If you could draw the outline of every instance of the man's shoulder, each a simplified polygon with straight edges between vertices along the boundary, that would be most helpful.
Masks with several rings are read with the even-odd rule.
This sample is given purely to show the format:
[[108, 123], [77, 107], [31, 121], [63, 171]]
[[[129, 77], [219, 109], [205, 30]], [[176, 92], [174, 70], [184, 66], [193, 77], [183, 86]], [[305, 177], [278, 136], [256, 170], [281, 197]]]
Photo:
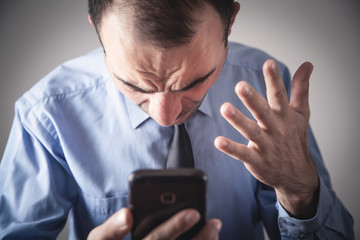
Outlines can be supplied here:
[[[229, 50], [227, 58], [227, 63], [232, 65], [236, 65], [257, 71], [261, 71], [262, 73], [262, 67], [264, 63], [267, 59], [273, 58], [273, 57], [264, 51], [259, 49], [242, 44], [238, 43], [230, 42], [229, 45]], [[282, 66], [284, 64], [278, 63]]]
[[25, 102], [28, 104], [33, 105], [51, 98], [64, 97], [81, 93], [104, 83], [104, 74], [106, 74], [106, 68], [103, 56], [103, 50], [100, 48], [81, 56], [70, 60], [58, 66], [44, 77], [22, 96], [17, 102]]

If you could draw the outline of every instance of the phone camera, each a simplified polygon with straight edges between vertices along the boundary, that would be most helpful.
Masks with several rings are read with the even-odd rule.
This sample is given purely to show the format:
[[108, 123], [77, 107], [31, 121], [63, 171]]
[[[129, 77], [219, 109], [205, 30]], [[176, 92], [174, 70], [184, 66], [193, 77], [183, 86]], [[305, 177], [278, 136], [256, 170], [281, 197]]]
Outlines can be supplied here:
[[176, 200], [176, 195], [174, 193], [170, 193], [166, 192], [168, 193], [163, 193], [160, 195], [160, 199], [162, 203], [167, 204], [173, 204]]

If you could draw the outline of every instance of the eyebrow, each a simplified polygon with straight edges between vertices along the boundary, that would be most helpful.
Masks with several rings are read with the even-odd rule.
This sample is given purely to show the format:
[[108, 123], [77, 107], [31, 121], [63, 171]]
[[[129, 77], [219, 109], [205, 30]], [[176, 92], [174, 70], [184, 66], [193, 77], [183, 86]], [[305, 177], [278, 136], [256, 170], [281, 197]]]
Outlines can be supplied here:
[[[216, 67], [210, 71], [206, 74], [202, 76], [197, 78], [188, 85], [181, 89], [172, 91], [173, 92], [179, 92], [186, 91], [205, 81], [216, 71]], [[148, 94], [154, 93], [157, 91], [150, 91], [142, 89], [116, 75], [117, 74], [113, 73], [117, 80], [118, 80], [124, 84], [125, 85], [131, 88], [135, 91]]]

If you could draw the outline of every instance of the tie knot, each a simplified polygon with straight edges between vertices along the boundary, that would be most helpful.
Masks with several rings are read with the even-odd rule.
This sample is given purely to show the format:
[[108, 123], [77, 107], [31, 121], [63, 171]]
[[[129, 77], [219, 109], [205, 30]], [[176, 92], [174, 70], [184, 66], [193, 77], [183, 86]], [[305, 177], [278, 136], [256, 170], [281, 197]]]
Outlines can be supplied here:
[[185, 127], [184, 123], [183, 123], [179, 125], [174, 125], [174, 135], [176, 131], [180, 131], [179, 132], [181, 131], [184, 132], [185, 131], [187, 135], [187, 131]]

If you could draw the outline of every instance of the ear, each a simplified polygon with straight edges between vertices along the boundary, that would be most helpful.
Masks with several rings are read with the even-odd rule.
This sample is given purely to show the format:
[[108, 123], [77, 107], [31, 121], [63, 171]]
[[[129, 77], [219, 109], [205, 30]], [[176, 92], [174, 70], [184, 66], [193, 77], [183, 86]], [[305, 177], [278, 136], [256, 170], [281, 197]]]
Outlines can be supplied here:
[[90, 14], [88, 14], [88, 20], [93, 27], [94, 27], [94, 24], [91, 18]]
[[230, 20], [228, 32], [228, 36], [230, 35], [232, 27], [235, 21], [237, 15], [240, 9], [240, 4], [238, 2], [234, 2], [234, 10], [232, 16]]

